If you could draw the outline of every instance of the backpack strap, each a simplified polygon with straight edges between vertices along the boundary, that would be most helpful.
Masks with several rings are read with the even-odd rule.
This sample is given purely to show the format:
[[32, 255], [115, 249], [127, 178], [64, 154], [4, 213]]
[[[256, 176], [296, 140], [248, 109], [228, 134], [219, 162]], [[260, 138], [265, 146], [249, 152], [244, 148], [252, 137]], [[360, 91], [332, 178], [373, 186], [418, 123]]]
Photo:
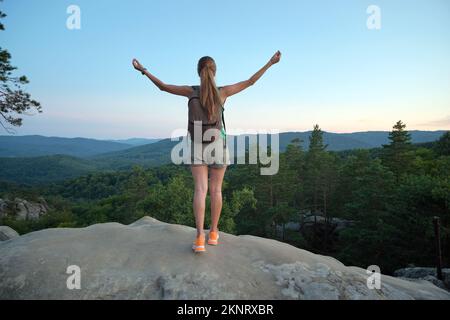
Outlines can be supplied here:
[[222, 105], [222, 120], [225, 133], [225, 137], [224, 142], [225, 140], [225, 146], [224, 144], [225, 148], [227, 145], [227, 141], [226, 128], [224, 116], [224, 108]]
[[199, 94], [197, 88], [197, 86], [192, 85], [191, 87], [193, 90], [194, 91], [192, 96], [189, 98], [188, 103], [189, 105], [189, 102], [193, 99], [199, 99]]
[[[222, 113], [221, 116], [223, 125], [223, 129], [225, 133], [224, 136], [224, 147], [228, 146], [227, 145], [227, 142], [226, 127], [224, 116], [224, 113], [225, 109], [221, 102], [220, 104], [222, 109], [221, 112]], [[221, 91], [218, 89], [223, 87], [218, 87], [217, 93], [218, 91], [218, 93]]]
[[224, 109], [222, 106], [222, 120], [224, 127], [225, 132], [226, 132], [226, 128], [224, 116]]

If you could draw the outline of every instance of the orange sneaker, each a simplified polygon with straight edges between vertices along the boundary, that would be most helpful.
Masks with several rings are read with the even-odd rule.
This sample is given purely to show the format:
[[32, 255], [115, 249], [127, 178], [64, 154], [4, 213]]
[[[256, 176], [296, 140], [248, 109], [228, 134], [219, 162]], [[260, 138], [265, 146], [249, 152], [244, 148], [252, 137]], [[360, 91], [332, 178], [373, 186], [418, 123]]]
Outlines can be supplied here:
[[195, 241], [193, 244], [192, 249], [193, 249], [195, 253], [201, 252], [205, 252], [205, 235], [203, 234], [204, 235], [197, 236]]
[[218, 231], [211, 231], [209, 232], [208, 243], [210, 245], [218, 245], [219, 233]]

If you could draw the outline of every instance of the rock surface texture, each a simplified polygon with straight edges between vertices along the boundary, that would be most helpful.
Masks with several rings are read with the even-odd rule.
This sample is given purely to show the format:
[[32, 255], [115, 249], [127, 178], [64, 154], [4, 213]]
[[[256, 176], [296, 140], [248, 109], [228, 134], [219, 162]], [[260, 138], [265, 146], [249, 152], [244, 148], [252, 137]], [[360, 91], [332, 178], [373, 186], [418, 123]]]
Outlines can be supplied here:
[[0, 241], [4, 241], [12, 239], [19, 236], [19, 234], [13, 229], [7, 226], [0, 226]]
[[[164, 223], [149, 217], [145, 217], [130, 225], [111, 223], [99, 224], [79, 229], [49, 229], [31, 233], [9, 240], [0, 242], [0, 299], [450, 299], [450, 294], [427, 281], [409, 281], [388, 276], [381, 275], [381, 289], [368, 289], [367, 284], [367, 274], [365, 269], [345, 266], [334, 258], [314, 254], [278, 241], [248, 235], [236, 236], [221, 232], [219, 246], [207, 246], [206, 253], [194, 254], [191, 248], [195, 235], [195, 229], [185, 226]], [[80, 289], [68, 289], [67, 283], [74, 285], [75, 269], [67, 267], [77, 265], [80, 271]]]

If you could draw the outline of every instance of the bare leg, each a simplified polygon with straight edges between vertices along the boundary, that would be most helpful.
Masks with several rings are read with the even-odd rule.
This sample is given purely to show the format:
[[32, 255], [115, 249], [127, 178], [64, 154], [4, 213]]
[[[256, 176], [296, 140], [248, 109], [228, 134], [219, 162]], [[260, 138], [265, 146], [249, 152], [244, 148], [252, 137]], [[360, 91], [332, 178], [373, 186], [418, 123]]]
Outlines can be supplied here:
[[222, 168], [211, 168], [210, 175], [210, 181], [209, 190], [211, 202], [211, 224], [210, 231], [218, 231], [218, 224], [222, 208], [222, 184], [224, 176], [226, 169], [226, 167]]
[[193, 203], [193, 209], [195, 217], [196, 223], [197, 232], [197, 236], [204, 234], [204, 226], [205, 206], [205, 202], [207, 193], [208, 185], [208, 166], [191, 166], [191, 169], [194, 181], [195, 187]]

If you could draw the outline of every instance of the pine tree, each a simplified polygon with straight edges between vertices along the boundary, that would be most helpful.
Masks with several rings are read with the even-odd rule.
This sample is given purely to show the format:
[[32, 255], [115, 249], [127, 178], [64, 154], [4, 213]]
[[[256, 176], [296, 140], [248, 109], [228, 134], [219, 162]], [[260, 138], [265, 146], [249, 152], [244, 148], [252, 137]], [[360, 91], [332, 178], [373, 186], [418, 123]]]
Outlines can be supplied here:
[[393, 130], [390, 132], [389, 137], [390, 143], [386, 145], [382, 145], [383, 149], [381, 157], [384, 165], [388, 167], [396, 176], [398, 181], [401, 175], [408, 172], [412, 164], [413, 159], [413, 155], [411, 152], [412, 148], [411, 141], [411, 137], [408, 131], [406, 129], [405, 131], [406, 125], [400, 120], [393, 126]]
[[[30, 94], [23, 91], [22, 86], [29, 82], [25, 76], [13, 76], [13, 71], [17, 69], [10, 64], [11, 55], [8, 51], [3, 49], [0, 46], [0, 124], [8, 133], [14, 133], [14, 129], [5, 125], [9, 124], [13, 126], [22, 126], [22, 119], [18, 115], [24, 114], [31, 109], [35, 109], [39, 112], [43, 112], [39, 102], [32, 100]], [[4, 13], [0, 11], [0, 19], [7, 17]], [[4, 25], [0, 22], [0, 30], [4, 30]]]
[[306, 155], [305, 172], [304, 187], [305, 201], [316, 215], [321, 213], [324, 216], [326, 223], [323, 230], [319, 230], [315, 224], [316, 231], [314, 234], [314, 238], [310, 240], [312, 247], [321, 250], [326, 250], [328, 243], [328, 227], [329, 213], [328, 208], [330, 203], [330, 199], [337, 181], [337, 175], [336, 158], [330, 153], [326, 151], [327, 146], [324, 142], [323, 137], [323, 133], [317, 124], [315, 125], [310, 137], [310, 144]]
[[326, 146], [323, 141], [323, 133], [317, 124], [316, 124], [309, 138], [310, 143], [306, 157], [306, 175], [307, 195], [311, 201], [313, 211], [317, 213], [319, 206], [320, 208], [319, 201], [320, 192], [319, 188], [321, 181], [320, 174], [322, 169]]
[[323, 137], [323, 133], [320, 128], [318, 124], [317, 123], [314, 127], [312, 132], [309, 138], [310, 143], [309, 146], [309, 153], [312, 155], [317, 155], [324, 151], [327, 147], [329, 145], [324, 145]]
[[450, 131], [446, 131], [440, 138], [436, 143], [434, 148], [435, 152], [439, 155], [445, 156], [449, 156], [450, 154]]
[[286, 163], [286, 168], [289, 172], [288, 173], [290, 176], [293, 189], [294, 188], [292, 204], [293, 208], [299, 209], [304, 206], [302, 197], [303, 191], [303, 186], [305, 162], [305, 153], [303, 150], [301, 145], [303, 141], [298, 138], [294, 138], [291, 142], [287, 147], [284, 155], [284, 159]]

